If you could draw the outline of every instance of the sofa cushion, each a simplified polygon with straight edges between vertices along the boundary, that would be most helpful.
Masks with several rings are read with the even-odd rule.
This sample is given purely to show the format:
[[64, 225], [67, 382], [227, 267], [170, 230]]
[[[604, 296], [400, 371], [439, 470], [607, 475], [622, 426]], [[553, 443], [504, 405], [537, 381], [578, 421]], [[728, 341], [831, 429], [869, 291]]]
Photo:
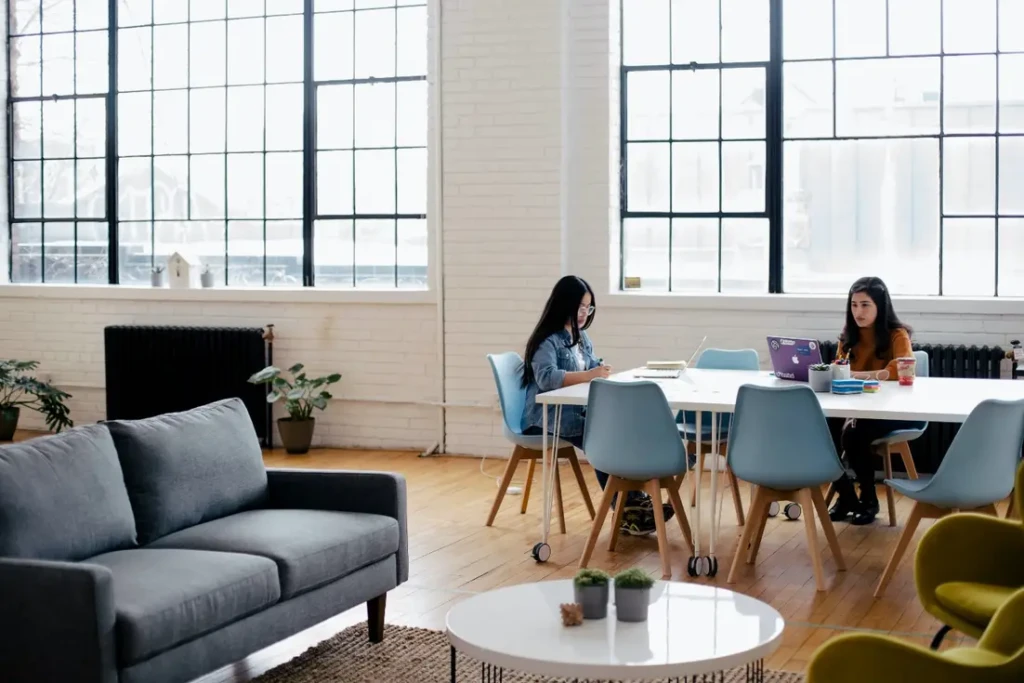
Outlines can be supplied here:
[[0, 556], [37, 559], [74, 561], [100, 553], [135, 545], [135, 522], [114, 444], [105, 428], [94, 425], [76, 428], [60, 434], [37, 438], [0, 448]]
[[196, 526], [162, 538], [151, 546], [155, 548], [189, 548], [254, 554], [272, 559], [277, 563], [281, 584], [282, 599], [286, 599], [335, 580], [397, 552], [399, 547], [399, 527], [396, 519], [374, 514], [312, 510], [281, 509], [248, 511]]
[[137, 421], [113, 421], [104, 423], [113, 435], [135, 517], [139, 543], [143, 545], [174, 531], [263, 504], [267, 490], [267, 477], [257, 436], [245, 406], [240, 399], [227, 399], [184, 412], [167, 414]]
[[115, 628], [119, 663], [124, 666], [136, 663], [272, 605], [281, 598], [276, 564], [265, 558], [240, 554], [189, 550], [140, 548], [103, 554], [89, 559], [88, 563], [106, 566], [112, 571], [116, 622]]

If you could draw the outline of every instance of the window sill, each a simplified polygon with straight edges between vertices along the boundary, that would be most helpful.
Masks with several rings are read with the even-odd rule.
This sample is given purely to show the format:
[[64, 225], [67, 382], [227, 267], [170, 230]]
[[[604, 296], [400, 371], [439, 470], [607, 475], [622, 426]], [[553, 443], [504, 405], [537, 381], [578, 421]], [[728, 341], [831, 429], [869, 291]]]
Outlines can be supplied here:
[[395, 304], [402, 305], [437, 304], [435, 292], [428, 290], [396, 290], [292, 288], [241, 288], [219, 287], [204, 289], [177, 289], [112, 285], [34, 284], [2, 284], [0, 288], [0, 297], [93, 300], [119, 300], [185, 302], [291, 303], [304, 304], [332, 303], [355, 304]]
[[[608, 293], [598, 304], [615, 309], [631, 308], [688, 310], [838, 313], [845, 309], [846, 295], [806, 295], [784, 294], [744, 295], [695, 295], [664, 293], [620, 292]], [[999, 298], [951, 297], [894, 297], [894, 306], [901, 317], [914, 314], [990, 315], [1011, 315], [1024, 316], [1024, 298]]]

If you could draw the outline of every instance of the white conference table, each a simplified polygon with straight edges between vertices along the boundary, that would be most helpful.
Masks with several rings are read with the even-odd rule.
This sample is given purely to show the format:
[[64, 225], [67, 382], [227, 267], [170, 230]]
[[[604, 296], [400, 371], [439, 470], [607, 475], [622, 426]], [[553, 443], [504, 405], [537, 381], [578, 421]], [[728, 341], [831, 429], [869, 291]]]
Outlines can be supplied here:
[[[918, 377], [912, 387], [901, 387], [894, 381], [882, 382], [878, 393], [846, 394], [816, 393], [826, 417], [962, 423], [978, 404], [987, 399], [1024, 400], [1024, 381], [994, 379], [930, 378]], [[710, 412], [712, 417], [712, 452], [718, 454], [718, 421], [714, 415], [734, 412], [739, 387], [750, 384], [773, 387], [794, 385], [792, 381], [778, 380], [771, 372], [697, 369], [687, 369], [676, 379], [645, 379], [636, 375], [642, 368], [611, 375], [611, 381], [651, 381], [661, 386], [670, 409], [696, 412], [696, 423], [701, 424], [703, 412]], [[708, 556], [700, 555], [701, 524], [700, 487], [694, 480], [696, 500], [693, 522], [694, 554], [689, 563], [690, 575], [717, 574], [715, 544], [717, 533], [716, 507], [718, 466], [716, 457], [711, 457], [711, 522], [709, 532]], [[542, 460], [543, 510], [540, 542], [533, 547], [534, 558], [542, 562], [550, 557], [549, 537], [555, 472], [549, 448], [548, 409], [543, 410], [544, 454]], [[555, 408], [551, 443], [557, 443], [562, 407], [567, 406], [586, 406], [589, 394], [589, 382], [539, 394], [536, 402]], [[696, 442], [697, 452], [701, 450], [701, 430], [697, 430]]]

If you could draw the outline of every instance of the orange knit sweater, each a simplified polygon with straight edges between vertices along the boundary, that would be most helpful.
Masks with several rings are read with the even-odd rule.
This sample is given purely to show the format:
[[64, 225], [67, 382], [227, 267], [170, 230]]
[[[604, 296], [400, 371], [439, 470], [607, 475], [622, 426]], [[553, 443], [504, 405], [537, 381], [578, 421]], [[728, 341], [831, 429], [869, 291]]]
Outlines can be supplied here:
[[[897, 358], [912, 357], [913, 353], [910, 336], [905, 329], [896, 329], [891, 333], [890, 347], [882, 359], [875, 356], [876, 347], [874, 331], [874, 327], [860, 328], [860, 338], [858, 343], [852, 350], [850, 365], [852, 372], [875, 372], [883, 369], [888, 371], [888, 380], [897, 380]], [[838, 346], [837, 357], [845, 353], [842, 342]]]

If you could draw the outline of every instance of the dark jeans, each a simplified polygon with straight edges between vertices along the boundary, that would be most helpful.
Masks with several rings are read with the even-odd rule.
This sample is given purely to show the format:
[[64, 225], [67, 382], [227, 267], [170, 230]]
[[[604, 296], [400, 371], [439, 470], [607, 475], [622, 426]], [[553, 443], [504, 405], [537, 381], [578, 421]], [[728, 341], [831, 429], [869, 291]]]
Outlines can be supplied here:
[[[829, 418], [828, 423], [836, 450], [854, 472], [855, 478], [860, 486], [862, 496], [874, 494], [876, 460], [877, 454], [871, 443], [896, 430], [911, 428], [913, 423], [901, 421], [858, 419], [844, 428], [845, 418]], [[836, 483], [840, 495], [852, 493], [852, 484], [844, 473]]]

